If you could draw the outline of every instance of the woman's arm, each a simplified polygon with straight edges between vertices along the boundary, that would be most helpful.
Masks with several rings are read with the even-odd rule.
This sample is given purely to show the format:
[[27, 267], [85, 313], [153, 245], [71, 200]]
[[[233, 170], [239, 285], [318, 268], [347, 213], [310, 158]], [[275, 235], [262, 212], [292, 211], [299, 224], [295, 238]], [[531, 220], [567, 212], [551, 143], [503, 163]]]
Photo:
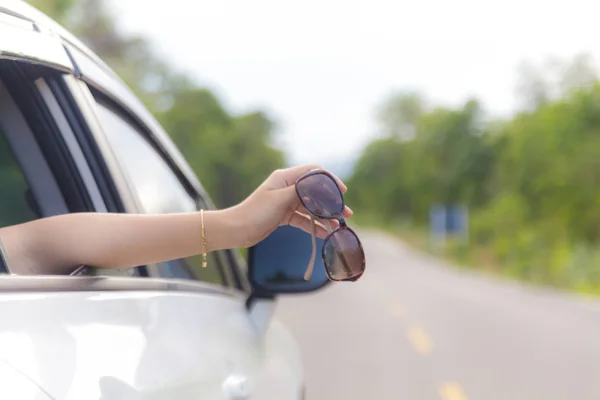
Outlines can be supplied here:
[[[201, 226], [201, 213], [149, 215], [90, 213], [76, 213], [41, 219], [27, 223], [6, 228], [0, 230], [0, 238], [4, 243], [11, 272], [18, 274], [56, 274], [68, 272], [78, 265], [88, 265], [105, 268], [122, 268], [196, 255], [202, 253]], [[225, 210], [204, 212], [205, 235], [208, 252], [221, 249], [243, 247], [245, 241], [239, 234], [241, 221], [235, 214], [234, 208]]]
[[[0, 229], [0, 237], [6, 250], [6, 256], [10, 270], [16, 274], [63, 274], [80, 265], [86, 265], [103, 268], [123, 268], [181, 258], [202, 253], [202, 228], [201, 213], [189, 213], [151, 215], [129, 214], [79, 213], [51, 217]], [[291, 225], [311, 233], [312, 226], [306, 211], [297, 196], [294, 184], [299, 177], [318, 167], [310, 165], [276, 171], [243, 202], [229, 209], [204, 212], [204, 221], [207, 252], [221, 249], [249, 247], [259, 242], [281, 225]], [[321, 226], [317, 226], [317, 236], [324, 238], [329, 232]], [[345, 213], [346, 219], [353, 214], [348, 208]], [[345, 192], [346, 187], [339, 181], [340, 189]]]

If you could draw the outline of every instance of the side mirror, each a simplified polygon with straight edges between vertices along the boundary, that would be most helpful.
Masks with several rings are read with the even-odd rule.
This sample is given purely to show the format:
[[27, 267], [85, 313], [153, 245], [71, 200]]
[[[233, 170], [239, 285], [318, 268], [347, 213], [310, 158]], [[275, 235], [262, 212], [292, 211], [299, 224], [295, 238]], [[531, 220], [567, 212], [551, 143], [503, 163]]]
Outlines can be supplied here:
[[249, 279], [252, 286], [258, 293], [270, 295], [282, 293], [300, 293], [313, 291], [324, 287], [329, 281], [326, 275], [321, 255], [323, 240], [317, 238], [317, 256], [315, 261], [314, 270], [310, 279], [306, 281], [304, 277], [311, 255], [312, 249], [311, 236], [296, 228], [289, 226], [281, 226], [260, 243], [249, 249]]

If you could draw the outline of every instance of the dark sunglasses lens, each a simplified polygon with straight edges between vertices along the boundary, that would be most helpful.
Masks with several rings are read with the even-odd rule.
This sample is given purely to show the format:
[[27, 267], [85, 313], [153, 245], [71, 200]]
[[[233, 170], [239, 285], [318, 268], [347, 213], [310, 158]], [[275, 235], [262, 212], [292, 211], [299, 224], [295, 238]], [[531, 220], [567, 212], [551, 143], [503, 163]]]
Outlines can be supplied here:
[[324, 174], [315, 174], [301, 179], [297, 184], [298, 193], [308, 211], [322, 217], [334, 217], [341, 216], [343, 212], [343, 200], [341, 192], [338, 187], [337, 183], [330, 177]]
[[334, 233], [325, 241], [323, 249], [323, 254], [325, 262], [325, 266], [331, 278], [335, 280], [346, 280], [358, 277], [364, 272], [365, 264], [365, 259], [364, 252], [357, 237], [352, 231], [345, 229], [340, 229]]

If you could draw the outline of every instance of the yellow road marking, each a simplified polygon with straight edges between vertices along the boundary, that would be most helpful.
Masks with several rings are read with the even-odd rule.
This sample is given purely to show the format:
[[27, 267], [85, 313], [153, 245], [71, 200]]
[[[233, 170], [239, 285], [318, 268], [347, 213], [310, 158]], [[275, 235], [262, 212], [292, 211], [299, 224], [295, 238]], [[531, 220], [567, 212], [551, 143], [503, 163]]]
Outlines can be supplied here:
[[393, 316], [397, 318], [401, 318], [405, 316], [405, 310], [402, 304], [396, 302], [392, 304], [389, 308], [389, 313]]
[[433, 343], [425, 331], [419, 326], [415, 325], [408, 328], [407, 332], [407, 336], [412, 345], [418, 353], [425, 355], [430, 354], [433, 348]]
[[469, 400], [460, 386], [457, 382], [443, 382], [440, 388], [440, 394], [443, 400]]

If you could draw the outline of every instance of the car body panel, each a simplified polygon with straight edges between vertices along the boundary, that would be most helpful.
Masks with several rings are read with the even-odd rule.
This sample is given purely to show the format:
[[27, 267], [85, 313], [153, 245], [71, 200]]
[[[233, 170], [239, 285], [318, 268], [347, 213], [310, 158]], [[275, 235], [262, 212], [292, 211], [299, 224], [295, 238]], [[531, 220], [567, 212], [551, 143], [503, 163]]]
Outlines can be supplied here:
[[0, 359], [8, 362], [56, 399], [113, 399], [117, 398], [172, 399], [231, 399], [229, 393], [225, 392], [225, 384], [232, 379], [243, 379], [250, 395], [260, 368], [262, 341], [250, 324], [242, 303], [230, 297], [199, 293], [144, 291], [114, 291], [110, 292], [65, 292], [0, 294]]
[[50, 32], [40, 32], [36, 30], [34, 25], [30, 22], [8, 14], [0, 12], [0, 58], [11, 59], [25, 60], [29, 62], [49, 65], [62, 70], [69, 71], [73, 71], [73, 66], [58, 37]]
[[[185, 280], [114, 277], [0, 276], [0, 361], [8, 363], [55, 399], [112, 399], [117, 398], [158, 400], [169, 399], [234, 399], [299, 400], [304, 380], [300, 350], [291, 333], [278, 320], [271, 320], [263, 332], [264, 324], [252, 313], [246, 312], [243, 292], [220, 289], [213, 285]], [[265, 308], [261, 312], [268, 317], [276, 304], [271, 301], [259, 301]], [[232, 396], [236, 391], [240, 396]]]
[[253, 399], [296, 399], [298, 400], [303, 399], [302, 394], [304, 379], [304, 374], [300, 349], [292, 333], [280, 321], [273, 319], [265, 333], [262, 343], [263, 362], [256, 378], [257, 385], [253, 394]]

